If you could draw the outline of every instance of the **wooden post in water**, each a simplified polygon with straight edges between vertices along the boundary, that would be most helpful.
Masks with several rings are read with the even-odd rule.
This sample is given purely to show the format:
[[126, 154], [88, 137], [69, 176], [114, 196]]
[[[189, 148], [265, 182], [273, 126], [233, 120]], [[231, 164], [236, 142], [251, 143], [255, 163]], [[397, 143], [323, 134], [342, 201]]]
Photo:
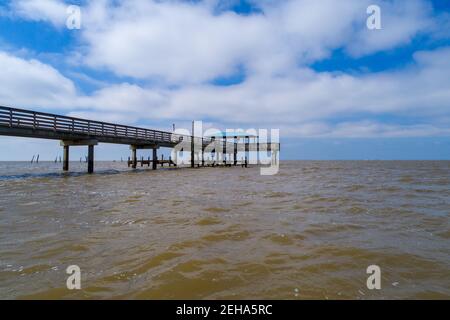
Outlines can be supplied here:
[[245, 138], [245, 165], [246, 169], [248, 167], [248, 163], [249, 149], [250, 137], [248, 136], [246, 137]]
[[132, 168], [135, 169], [136, 169], [137, 165], [137, 151], [135, 147], [133, 145], [132, 150]]
[[94, 145], [89, 145], [88, 148], [88, 173], [91, 174], [94, 172]]
[[163, 160], [164, 162], [164, 156], [162, 153], [161, 158], [161, 166], [162, 168], [164, 164]]
[[[84, 140], [62, 140], [60, 144], [60, 145], [64, 147], [63, 158], [64, 156], [63, 166], [63, 170], [68, 172], [69, 168], [69, 147], [72, 146], [88, 146], [88, 156], [86, 157], [86, 161], [88, 164], [88, 173], [93, 173], [94, 169], [94, 146], [98, 144], [98, 141], [94, 139], [88, 139]], [[80, 163], [82, 160], [82, 158], [80, 158]]]
[[69, 145], [64, 145], [63, 148], [64, 149], [63, 156], [63, 171], [68, 171], [69, 169]]
[[237, 166], [237, 154], [238, 144], [237, 146], [238, 141], [238, 137], [236, 135], [234, 138], [234, 166]]
[[155, 170], [157, 169], [157, 160], [158, 162], [157, 155], [157, 148], [155, 147], [153, 147], [152, 165], [152, 169]]
[[194, 134], [194, 129], [195, 123], [196, 122], [192, 121], [192, 128], [191, 145], [191, 168], [194, 168], [195, 166], [195, 152], [194, 147], [195, 149]]
[[256, 138], [257, 150], [257, 163], [259, 166], [260, 162], [259, 164], [260, 160], [260, 156], [259, 151], [260, 153], [259, 148], [259, 134]]
[[227, 137], [225, 134], [223, 137], [224, 142], [223, 147], [223, 163], [226, 168], [227, 164]]
[[204, 146], [203, 139], [202, 137], [201, 146], [201, 157], [202, 167], [206, 166], [205, 165], [204, 152]]
[[[216, 159], [214, 158], [215, 150], [215, 146], [213, 150], [211, 150], [210, 159], [211, 159], [210, 163], [213, 168], [215, 163], [214, 161]], [[214, 146], [216, 142], [215, 140], [215, 137], [211, 137], [211, 142], [214, 142]]]

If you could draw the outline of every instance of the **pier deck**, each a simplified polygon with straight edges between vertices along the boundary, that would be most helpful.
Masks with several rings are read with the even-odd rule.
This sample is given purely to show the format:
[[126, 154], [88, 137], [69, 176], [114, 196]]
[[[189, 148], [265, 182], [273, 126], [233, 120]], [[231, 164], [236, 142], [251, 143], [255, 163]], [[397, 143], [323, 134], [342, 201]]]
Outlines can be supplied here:
[[[243, 150], [237, 147], [242, 144], [235, 141], [231, 142], [225, 137], [221, 139], [209, 137], [197, 137], [150, 129], [72, 117], [21, 109], [0, 106], [0, 135], [9, 136], [46, 139], [60, 140], [64, 150], [63, 170], [67, 171], [69, 163], [69, 146], [88, 146], [88, 172], [92, 174], [94, 166], [94, 146], [100, 143], [106, 143], [130, 145], [132, 151], [131, 166], [136, 169], [138, 161], [136, 154], [136, 149], [153, 149], [153, 160], [149, 159], [146, 164], [151, 165], [155, 170], [158, 163], [157, 156], [157, 151], [160, 147], [173, 148], [183, 142], [191, 147], [192, 156], [191, 161], [192, 167], [199, 164], [204, 165], [204, 160], [196, 159], [192, 150], [200, 150], [202, 156], [208, 146], [215, 153], [217, 148], [224, 154], [234, 154], [236, 160], [237, 150]], [[279, 151], [279, 143], [249, 143], [249, 137], [244, 137], [248, 139], [244, 143], [244, 152], [255, 151]], [[176, 164], [170, 160], [169, 164]]]

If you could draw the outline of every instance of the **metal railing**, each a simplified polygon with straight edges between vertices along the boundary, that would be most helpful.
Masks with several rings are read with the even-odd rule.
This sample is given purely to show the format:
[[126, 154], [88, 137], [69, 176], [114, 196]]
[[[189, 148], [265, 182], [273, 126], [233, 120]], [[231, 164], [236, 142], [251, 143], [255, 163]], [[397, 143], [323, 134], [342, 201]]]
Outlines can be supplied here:
[[[184, 141], [191, 142], [191, 136], [177, 134], [156, 130], [103, 122], [59, 115], [0, 106], [0, 126], [4, 126], [12, 128], [20, 128], [46, 130], [55, 132], [68, 133], [83, 134], [96, 137], [121, 138], [129, 138], [139, 140], [146, 140], [157, 143], [178, 143]], [[196, 138], [194, 142], [200, 144], [200, 140], [204, 146], [213, 140], [209, 138]]]

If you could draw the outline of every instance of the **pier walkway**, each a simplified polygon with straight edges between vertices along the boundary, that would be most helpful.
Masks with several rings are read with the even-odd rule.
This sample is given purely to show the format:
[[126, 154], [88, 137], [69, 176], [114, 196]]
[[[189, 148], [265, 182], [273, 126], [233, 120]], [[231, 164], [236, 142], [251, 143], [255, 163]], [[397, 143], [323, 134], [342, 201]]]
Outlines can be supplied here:
[[245, 151], [245, 164], [247, 164], [247, 152], [252, 151], [276, 151], [280, 149], [279, 143], [267, 143], [261, 144], [257, 141], [250, 143], [250, 136], [234, 137], [232, 143], [226, 136], [220, 137], [197, 137], [150, 129], [149, 129], [84, 119], [21, 109], [0, 106], [0, 135], [9, 136], [59, 140], [64, 149], [63, 158], [63, 170], [69, 170], [69, 146], [88, 146], [88, 173], [94, 173], [94, 146], [100, 143], [108, 143], [129, 145], [132, 152], [131, 167], [136, 168], [138, 161], [136, 154], [136, 149], [153, 149], [153, 160], [148, 159], [148, 164], [152, 163], [152, 168], [156, 169], [158, 163], [157, 156], [157, 150], [161, 147], [174, 148], [181, 143], [191, 147], [182, 150], [191, 152], [191, 167], [205, 165], [204, 153], [209, 152], [232, 156], [234, 166], [238, 164], [237, 151]]

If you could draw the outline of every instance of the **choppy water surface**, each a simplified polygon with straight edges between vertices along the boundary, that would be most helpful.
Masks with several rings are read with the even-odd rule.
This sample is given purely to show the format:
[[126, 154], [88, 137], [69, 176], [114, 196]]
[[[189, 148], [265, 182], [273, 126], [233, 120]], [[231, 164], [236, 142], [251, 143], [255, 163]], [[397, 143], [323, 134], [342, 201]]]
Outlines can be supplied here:
[[[0, 298], [136, 298], [140, 299], [179, 298], [266, 298], [295, 299], [450, 298], [450, 225], [450, 162], [324, 162], [282, 162], [280, 174], [273, 176], [260, 176], [258, 168], [216, 168], [130, 171], [124, 163], [96, 163], [97, 174], [61, 174], [61, 164], [0, 163]], [[380, 265], [382, 272], [382, 291], [369, 291], [366, 286], [366, 267], [373, 264]], [[82, 291], [66, 290], [66, 267], [74, 264], [80, 266], [82, 273]], [[71, 163], [71, 170], [83, 172], [85, 164]]]

